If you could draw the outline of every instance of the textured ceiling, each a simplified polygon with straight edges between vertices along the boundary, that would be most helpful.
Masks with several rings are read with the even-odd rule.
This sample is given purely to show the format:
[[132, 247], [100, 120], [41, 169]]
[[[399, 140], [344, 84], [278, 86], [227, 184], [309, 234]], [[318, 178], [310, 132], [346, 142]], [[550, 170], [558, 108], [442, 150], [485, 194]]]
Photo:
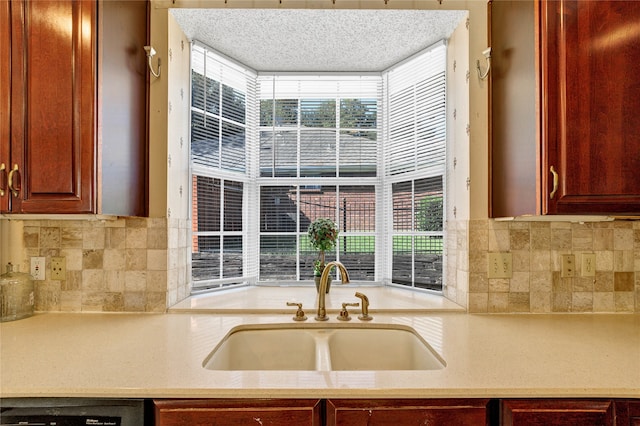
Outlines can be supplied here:
[[318, 71], [322, 72], [339, 71], [381, 71], [429, 46], [439, 40], [448, 38], [457, 26], [466, 15], [466, 11], [366, 10], [235, 9], [172, 9], [171, 13], [190, 40], [197, 40], [234, 59], [258, 71]]

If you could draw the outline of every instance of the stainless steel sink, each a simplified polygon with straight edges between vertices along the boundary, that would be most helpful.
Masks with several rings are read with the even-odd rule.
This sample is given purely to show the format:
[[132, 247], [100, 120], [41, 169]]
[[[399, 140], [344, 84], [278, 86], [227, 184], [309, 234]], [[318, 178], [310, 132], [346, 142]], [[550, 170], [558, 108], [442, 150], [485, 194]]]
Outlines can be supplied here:
[[233, 328], [203, 361], [203, 367], [210, 370], [310, 370], [323, 371], [388, 370], [430, 370], [444, 368], [446, 362], [411, 328], [406, 326], [383, 324], [310, 324], [301, 324], [246, 325]]

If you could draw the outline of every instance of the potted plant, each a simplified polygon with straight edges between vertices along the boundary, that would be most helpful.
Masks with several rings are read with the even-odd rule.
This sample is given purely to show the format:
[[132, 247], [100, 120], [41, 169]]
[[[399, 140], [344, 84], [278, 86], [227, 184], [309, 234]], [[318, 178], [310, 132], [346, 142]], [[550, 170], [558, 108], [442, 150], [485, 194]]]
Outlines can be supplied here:
[[[324, 218], [319, 218], [312, 222], [308, 229], [308, 234], [309, 240], [312, 246], [319, 251], [319, 259], [314, 262], [314, 275], [317, 289], [319, 289], [320, 277], [325, 267], [325, 252], [334, 248], [336, 244], [339, 231], [337, 225], [332, 220]], [[330, 281], [329, 280], [327, 287], [327, 292], [328, 294]]]

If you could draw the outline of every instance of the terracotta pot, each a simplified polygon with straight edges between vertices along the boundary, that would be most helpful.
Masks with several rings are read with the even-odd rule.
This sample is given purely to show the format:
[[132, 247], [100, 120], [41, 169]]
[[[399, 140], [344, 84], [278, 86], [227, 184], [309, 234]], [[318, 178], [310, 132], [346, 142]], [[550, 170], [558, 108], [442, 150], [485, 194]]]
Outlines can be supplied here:
[[[320, 285], [320, 281], [321, 277], [315, 276], [314, 277], [315, 283], [317, 292], [319, 292]], [[329, 293], [330, 288], [332, 280], [332, 278], [330, 275], [328, 278], [326, 290], [326, 293]]]

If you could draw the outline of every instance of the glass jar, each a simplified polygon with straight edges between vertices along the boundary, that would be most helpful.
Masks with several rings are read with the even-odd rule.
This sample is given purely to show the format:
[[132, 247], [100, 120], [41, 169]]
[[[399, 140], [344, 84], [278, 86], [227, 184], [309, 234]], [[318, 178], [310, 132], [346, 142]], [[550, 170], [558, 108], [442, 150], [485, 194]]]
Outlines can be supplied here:
[[34, 307], [34, 286], [32, 278], [29, 274], [19, 272], [18, 267], [8, 263], [6, 267], [7, 273], [0, 275], [0, 322], [12, 321], [28, 317], [33, 315]]

